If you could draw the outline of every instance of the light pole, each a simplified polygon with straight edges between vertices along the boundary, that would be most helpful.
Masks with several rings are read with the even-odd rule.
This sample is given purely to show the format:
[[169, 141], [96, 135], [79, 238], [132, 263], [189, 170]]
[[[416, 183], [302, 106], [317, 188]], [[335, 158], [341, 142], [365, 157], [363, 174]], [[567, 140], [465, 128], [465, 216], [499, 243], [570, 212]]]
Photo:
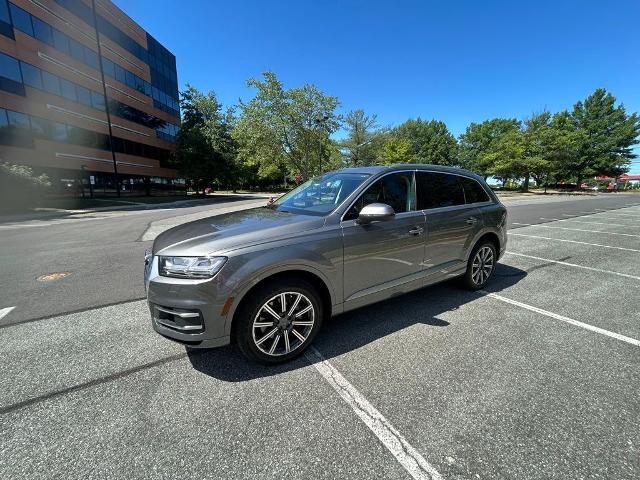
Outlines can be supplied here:
[[[318, 115], [315, 120], [315, 123], [318, 128], [318, 130], [326, 128], [326, 123], [330, 117], [326, 113], [322, 115]], [[318, 140], [318, 150], [319, 158], [320, 176], [323, 172], [322, 163], [322, 137], [319, 131]]]

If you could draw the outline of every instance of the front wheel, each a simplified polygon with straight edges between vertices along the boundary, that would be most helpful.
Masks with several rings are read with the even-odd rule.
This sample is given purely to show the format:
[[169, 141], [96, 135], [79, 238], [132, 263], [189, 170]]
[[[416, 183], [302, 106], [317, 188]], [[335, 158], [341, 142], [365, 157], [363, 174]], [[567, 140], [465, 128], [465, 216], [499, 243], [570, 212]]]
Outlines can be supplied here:
[[295, 282], [279, 281], [274, 284], [261, 287], [244, 302], [238, 313], [236, 328], [236, 337], [239, 348], [247, 358], [263, 363], [280, 363], [291, 359], [301, 354], [312, 341], [320, 327], [322, 320], [322, 303], [318, 294], [313, 286], [302, 280], [296, 280]]
[[464, 286], [471, 290], [478, 290], [484, 287], [492, 276], [494, 272], [497, 258], [495, 245], [489, 241], [485, 241], [475, 246], [470, 255], [466, 272], [462, 278]]

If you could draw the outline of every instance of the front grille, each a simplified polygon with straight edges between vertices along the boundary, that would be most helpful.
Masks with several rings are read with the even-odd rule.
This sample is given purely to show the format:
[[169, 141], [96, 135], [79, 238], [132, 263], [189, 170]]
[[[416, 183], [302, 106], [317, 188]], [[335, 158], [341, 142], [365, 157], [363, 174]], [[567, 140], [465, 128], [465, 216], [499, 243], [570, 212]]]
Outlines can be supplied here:
[[179, 308], [166, 307], [154, 304], [152, 307], [154, 321], [163, 326], [182, 333], [191, 334], [202, 333], [205, 329], [201, 312], [199, 310], [177, 309]]

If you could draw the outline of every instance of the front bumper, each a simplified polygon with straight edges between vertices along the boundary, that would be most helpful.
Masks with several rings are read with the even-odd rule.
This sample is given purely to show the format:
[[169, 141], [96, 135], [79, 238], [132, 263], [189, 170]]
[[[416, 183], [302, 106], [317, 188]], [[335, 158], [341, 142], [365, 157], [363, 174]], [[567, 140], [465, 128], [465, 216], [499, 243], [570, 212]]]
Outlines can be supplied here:
[[145, 285], [152, 323], [154, 330], [165, 337], [195, 348], [212, 348], [230, 344], [230, 320], [222, 313], [228, 298], [223, 276], [220, 271], [213, 279], [199, 280], [183, 279], [160, 276], [158, 272], [158, 258], [154, 256], [145, 260]]

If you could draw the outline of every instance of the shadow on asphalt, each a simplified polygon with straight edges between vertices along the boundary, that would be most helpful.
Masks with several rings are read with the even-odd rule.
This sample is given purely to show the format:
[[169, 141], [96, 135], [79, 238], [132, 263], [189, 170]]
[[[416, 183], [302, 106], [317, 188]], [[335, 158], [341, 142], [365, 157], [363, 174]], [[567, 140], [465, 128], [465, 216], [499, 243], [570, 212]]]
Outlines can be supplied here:
[[[314, 342], [326, 359], [352, 351], [415, 324], [421, 324], [436, 328], [446, 328], [450, 323], [437, 318], [440, 314], [457, 310], [460, 306], [484, 296], [484, 293], [467, 291], [458, 286], [455, 280], [395, 297], [385, 301], [340, 315], [325, 321]], [[249, 362], [234, 344], [223, 348], [208, 350], [187, 350], [188, 357], [194, 368], [199, 371], [222, 381], [239, 382], [276, 375], [310, 365], [304, 356], [283, 364], [272, 366], [267, 366]], [[489, 292], [498, 292], [517, 283], [527, 275], [526, 271], [499, 263], [490, 285], [485, 290]]]

